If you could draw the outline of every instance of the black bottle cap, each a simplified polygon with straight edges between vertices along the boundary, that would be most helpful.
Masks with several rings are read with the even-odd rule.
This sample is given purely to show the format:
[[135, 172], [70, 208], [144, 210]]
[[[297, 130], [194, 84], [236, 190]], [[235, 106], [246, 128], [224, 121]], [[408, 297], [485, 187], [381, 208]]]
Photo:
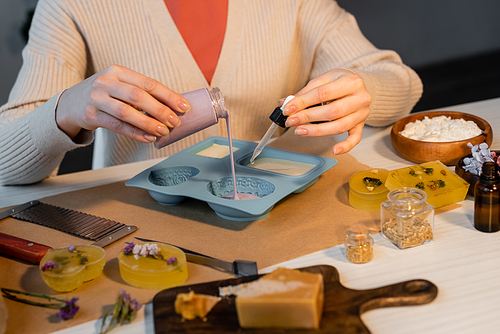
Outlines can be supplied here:
[[269, 118], [275, 123], [283, 128], [286, 128], [285, 123], [288, 116], [283, 115], [283, 112], [280, 107], [276, 107]]
[[274, 123], [283, 128], [286, 128], [285, 123], [288, 117], [283, 115], [282, 111], [280, 107], [276, 107], [275, 109], [269, 117]]
[[500, 179], [500, 177], [497, 164], [493, 162], [484, 162], [482, 168], [480, 178], [481, 179], [485, 181], [495, 181]]

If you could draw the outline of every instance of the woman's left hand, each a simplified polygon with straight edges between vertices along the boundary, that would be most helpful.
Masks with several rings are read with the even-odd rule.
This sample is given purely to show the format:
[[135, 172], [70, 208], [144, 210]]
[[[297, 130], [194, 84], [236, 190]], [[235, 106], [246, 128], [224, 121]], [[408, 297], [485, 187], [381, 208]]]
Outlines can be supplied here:
[[[284, 109], [283, 114], [288, 117], [286, 127], [296, 126], [295, 135], [307, 137], [313, 137], [337, 135], [348, 131], [348, 136], [345, 141], [336, 144], [333, 148], [334, 154], [341, 154], [349, 151], [360, 142], [364, 124], [370, 112], [371, 95], [367, 90], [361, 78], [353, 72], [343, 69], [334, 69], [312, 80], [289, 101]], [[329, 104], [306, 109], [307, 107], [326, 102]], [[312, 122], [323, 122], [318, 124], [309, 124]]]

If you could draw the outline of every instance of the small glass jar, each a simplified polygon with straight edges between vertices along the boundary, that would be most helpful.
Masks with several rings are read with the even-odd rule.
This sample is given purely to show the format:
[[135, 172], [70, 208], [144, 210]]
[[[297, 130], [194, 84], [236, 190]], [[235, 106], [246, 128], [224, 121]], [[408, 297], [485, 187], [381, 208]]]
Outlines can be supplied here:
[[389, 199], [381, 204], [381, 234], [399, 248], [404, 249], [424, 244], [433, 241], [434, 211], [434, 207], [426, 202], [427, 194], [422, 190], [415, 188], [404, 187], [392, 190], [387, 196]]
[[204, 129], [212, 125], [217, 124], [220, 118], [228, 118], [228, 111], [225, 105], [224, 98], [218, 87], [215, 87], [210, 91], [206, 88], [180, 94], [190, 103], [190, 110], [184, 113], [177, 114], [182, 123], [178, 127], [172, 128], [167, 136], [158, 137], [154, 146], [158, 149], [171, 144], [179, 140]]
[[347, 260], [353, 263], [360, 264], [370, 262], [373, 258], [373, 250], [374, 242], [367, 227], [363, 224], [354, 224], [347, 229], [346, 234], [345, 242], [346, 256]]

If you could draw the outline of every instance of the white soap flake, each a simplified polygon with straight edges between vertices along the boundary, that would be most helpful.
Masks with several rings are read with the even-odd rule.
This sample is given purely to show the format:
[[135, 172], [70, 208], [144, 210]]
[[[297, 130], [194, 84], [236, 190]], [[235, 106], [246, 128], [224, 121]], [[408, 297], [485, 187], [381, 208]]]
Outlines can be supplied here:
[[230, 295], [234, 295], [239, 296], [245, 298], [254, 297], [262, 295], [280, 293], [294, 290], [301, 287], [308, 285], [300, 281], [279, 281], [263, 279], [248, 283], [244, 283], [239, 285], [233, 286], [219, 287], [219, 294], [222, 298]]
[[406, 124], [404, 129], [399, 133], [403, 136], [415, 140], [430, 142], [448, 142], [464, 140], [480, 135], [482, 131], [474, 121], [466, 121], [462, 118], [458, 119], [452, 119], [448, 116], [439, 116], [431, 118], [425, 116], [423, 120], [419, 120]]

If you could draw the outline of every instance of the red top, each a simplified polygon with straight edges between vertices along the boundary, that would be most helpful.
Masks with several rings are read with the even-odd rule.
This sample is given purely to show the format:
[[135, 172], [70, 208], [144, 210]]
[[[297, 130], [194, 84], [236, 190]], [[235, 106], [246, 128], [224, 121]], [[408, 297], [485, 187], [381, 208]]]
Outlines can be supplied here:
[[214, 73], [219, 57], [222, 46], [226, 28], [228, 5], [228, 0], [164, 0], [167, 7], [177, 27], [208, 83], [210, 83]]

